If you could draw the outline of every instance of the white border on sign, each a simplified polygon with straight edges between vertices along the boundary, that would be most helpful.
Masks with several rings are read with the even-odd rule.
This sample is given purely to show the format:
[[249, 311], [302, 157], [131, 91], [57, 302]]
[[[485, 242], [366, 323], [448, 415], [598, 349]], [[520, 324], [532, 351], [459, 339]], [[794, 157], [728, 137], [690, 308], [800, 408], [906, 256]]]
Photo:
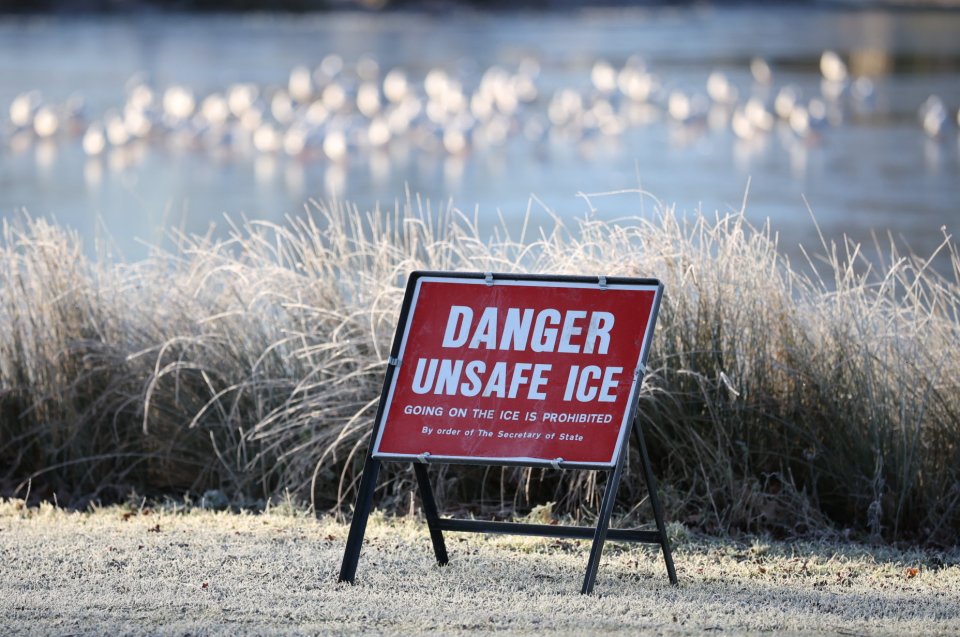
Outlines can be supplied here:
[[[619, 459], [618, 455], [630, 430], [631, 415], [635, 408], [635, 400], [638, 383], [642, 382], [644, 369], [638, 374], [634, 372], [627, 406], [620, 425], [620, 431], [610, 461], [597, 463], [565, 462], [559, 463], [565, 468], [603, 468], [614, 467]], [[398, 355], [401, 366], [404, 360], [409, 332], [414, 320], [421, 286], [425, 282], [450, 283], [470, 285], [490, 285], [485, 279], [477, 278], [446, 277], [433, 275], [418, 277], [407, 315]], [[510, 456], [506, 457], [431, 455], [429, 460], [444, 463], [470, 463], [477, 462], [485, 464], [551, 465], [555, 459]], [[616, 289], [650, 291], [655, 294], [637, 361], [634, 367], [635, 372], [640, 368], [652, 336], [652, 329], [656, 316], [658, 296], [661, 289], [659, 285], [628, 284], [607, 282], [606, 290]], [[380, 420], [376, 423], [377, 435], [371, 455], [376, 459], [416, 460], [421, 457], [417, 454], [380, 453], [379, 448], [392, 402], [399, 374], [394, 372]], [[576, 288], [591, 289], [599, 286], [597, 282], [535, 280], [514, 280], [494, 279], [493, 286], [521, 286], [555, 288]]]

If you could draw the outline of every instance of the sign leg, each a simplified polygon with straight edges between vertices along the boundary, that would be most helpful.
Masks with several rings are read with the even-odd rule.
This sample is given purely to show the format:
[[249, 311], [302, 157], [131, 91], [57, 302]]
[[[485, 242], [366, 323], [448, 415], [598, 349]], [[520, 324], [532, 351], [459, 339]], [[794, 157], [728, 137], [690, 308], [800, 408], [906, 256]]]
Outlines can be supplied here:
[[586, 572], [581, 592], [583, 594], [590, 594], [593, 589], [603, 548], [609, 527], [609, 523], [621, 478], [623, 462], [623, 455], [610, 475], [606, 486]]
[[674, 565], [670, 546], [665, 526], [663, 512], [658, 493], [656, 482], [650, 463], [641, 426], [639, 420], [634, 419], [634, 432], [641, 455], [641, 462], [657, 527], [660, 537], [660, 542], [669, 580], [672, 585], [677, 586], [678, 582]]
[[414, 469], [418, 483], [424, 514], [426, 518], [431, 539], [438, 565], [444, 566], [449, 562], [444, 539], [439, 523], [439, 514], [429, 481], [427, 467], [422, 464], [414, 464]]
[[357, 568], [362, 544], [368, 519], [371, 509], [373, 496], [381, 463], [368, 455], [362, 474], [357, 500], [354, 511], [338, 581], [353, 583]]

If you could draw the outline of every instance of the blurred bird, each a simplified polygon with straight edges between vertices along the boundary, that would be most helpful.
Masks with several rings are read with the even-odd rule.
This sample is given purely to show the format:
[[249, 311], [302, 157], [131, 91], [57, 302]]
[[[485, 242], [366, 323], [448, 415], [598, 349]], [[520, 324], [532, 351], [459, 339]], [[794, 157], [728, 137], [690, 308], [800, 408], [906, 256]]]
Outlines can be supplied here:
[[408, 93], [408, 83], [406, 74], [402, 69], [396, 68], [388, 72], [383, 81], [383, 90], [384, 94], [389, 101], [396, 104], [402, 102]]
[[930, 95], [918, 109], [918, 118], [925, 133], [931, 138], [940, 138], [945, 132], [949, 125], [949, 116], [945, 105], [942, 99], [936, 95]]
[[735, 103], [738, 97], [738, 91], [732, 84], [724, 73], [716, 70], [709, 75], [706, 86], [707, 93], [714, 102], [727, 105]]
[[164, 92], [163, 97], [162, 104], [166, 119], [171, 123], [175, 123], [183, 121], [189, 118], [193, 113], [196, 106], [196, 101], [193, 92], [188, 88], [181, 86], [171, 86]]
[[774, 101], [774, 110], [778, 117], [785, 120], [789, 119], [795, 107], [797, 106], [800, 95], [799, 89], [789, 85], [780, 89]]
[[312, 75], [310, 69], [302, 65], [294, 68], [291, 72], [288, 81], [287, 91], [290, 96], [298, 102], [303, 103], [309, 102], [312, 98], [314, 89]]
[[846, 63], [840, 57], [837, 53], [831, 50], [825, 50], [821, 55], [819, 67], [824, 80], [841, 83], [846, 81], [848, 77], [848, 71]]
[[114, 147], [122, 147], [130, 140], [130, 134], [125, 125], [123, 117], [115, 110], [111, 109], [104, 115], [105, 128], [107, 141]]
[[381, 98], [379, 86], [376, 82], [370, 81], [366, 81], [359, 86], [357, 92], [357, 110], [367, 118], [372, 118], [380, 111], [381, 105]]
[[756, 129], [742, 107], [738, 107], [734, 110], [730, 123], [732, 132], [739, 138], [745, 140], [750, 140], [756, 136]]
[[259, 89], [255, 86], [251, 84], [235, 84], [228, 87], [226, 95], [227, 103], [231, 113], [238, 118], [242, 118], [245, 113], [254, 105], [259, 96]]
[[705, 97], [701, 95], [695, 95], [692, 97], [679, 90], [675, 90], [668, 96], [667, 111], [671, 118], [680, 123], [687, 125], [696, 123], [705, 120], [708, 108], [708, 103]]
[[593, 85], [601, 94], [608, 95], [617, 89], [617, 73], [613, 67], [608, 61], [602, 59], [596, 61], [591, 70], [591, 81]]
[[762, 85], [769, 85], [772, 81], [772, 70], [768, 63], [763, 58], [757, 57], [753, 57], [750, 63], [750, 68], [751, 74], [755, 82]]
[[104, 133], [103, 125], [99, 122], [93, 122], [87, 129], [82, 139], [82, 148], [87, 155], [92, 157], [100, 155], [105, 150], [106, 144], [106, 139]]
[[757, 98], [751, 98], [746, 104], [744, 108], [744, 113], [755, 130], [767, 132], [772, 129], [774, 122], [774, 118], [773, 114], [761, 100]]
[[348, 149], [346, 136], [342, 130], [334, 129], [329, 131], [323, 139], [322, 148], [324, 153], [331, 161], [340, 162], [346, 159]]
[[212, 93], [204, 98], [200, 106], [200, 114], [209, 125], [216, 127], [225, 125], [231, 114], [228, 101], [221, 93]]
[[647, 72], [642, 62], [636, 61], [631, 64], [630, 60], [618, 74], [618, 87], [624, 96], [636, 102], [645, 102], [649, 100], [657, 85], [656, 77]]
[[33, 117], [32, 127], [36, 135], [41, 138], [48, 138], [53, 136], [57, 133], [60, 126], [60, 119], [53, 107], [46, 105], [41, 105], [36, 111]]
[[30, 91], [20, 94], [15, 97], [9, 109], [9, 115], [10, 121], [15, 129], [24, 129], [32, 126], [35, 115], [41, 104], [41, 96], [39, 91]]
[[278, 90], [273, 95], [270, 101], [270, 111], [274, 119], [280, 124], [286, 126], [292, 122], [294, 114], [294, 103], [289, 94], [283, 90]]

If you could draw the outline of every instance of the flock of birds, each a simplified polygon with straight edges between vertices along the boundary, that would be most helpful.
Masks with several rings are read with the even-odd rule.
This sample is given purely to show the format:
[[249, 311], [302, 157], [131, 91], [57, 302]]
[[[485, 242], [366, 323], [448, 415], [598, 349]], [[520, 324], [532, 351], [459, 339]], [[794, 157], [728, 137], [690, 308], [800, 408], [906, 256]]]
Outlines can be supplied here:
[[[419, 78], [402, 68], [384, 69], [370, 56], [348, 66], [338, 55], [327, 55], [315, 69], [300, 65], [291, 71], [284, 86], [269, 88], [243, 82], [203, 96], [185, 86], [153, 87], [140, 76], [127, 83], [125, 102], [92, 119], [81, 95], [59, 103], [46, 102], [37, 91], [22, 93], [12, 101], [0, 140], [21, 148], [38, 140], [59, 143], [80, 143], [85, 154], [93, 158], [137, 144], [162, 144], [212, 153], [267, 154], [343, 162], [359, 153], [375, 153], [402, 142], [427, 152], [457, 156], [506, 144], [520, 136], [533, 143], [620, 135], [630, 128], [665, 119], [689, 130], [725, 128], [744, 141], [762, 137], [777, 128], [799, 141], [813, 141], [841, 120], [844, 104], [864, 113], [876, 107], [876, 88], [869, 76], [853, 77], [841, 56], [830, 50], [820, 55], [820, 91], [807, 97], [793, 84], [774, 89], [771, 65], [757, 57], [750, 63], [751, 87], [743, 90], [722, 71], [711, 72], [701, 93], [671, 90], [638, 58], [632, 58], [619, 68], [602, 59], [592, 64], [585, 90], [559, 89], [546, 96], [541, 89], [539, 62], [527, 58], [510, 70], [496, 65], [473, 77], [435, 67]], [[919, 127], [932, 138], [941, 138], [960, 123], [960, 111], [953, 114], [941, 98], [933, 95], [918, 108]]]

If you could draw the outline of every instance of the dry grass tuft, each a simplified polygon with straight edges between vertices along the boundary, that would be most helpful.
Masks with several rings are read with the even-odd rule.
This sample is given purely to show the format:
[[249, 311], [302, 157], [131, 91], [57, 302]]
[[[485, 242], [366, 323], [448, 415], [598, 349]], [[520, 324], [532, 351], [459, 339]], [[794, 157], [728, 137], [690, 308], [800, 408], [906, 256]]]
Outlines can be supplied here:
[[[311, 216], [280, 226], [252, 221], [234, 228], [229, 241], [184, 236], [178, 249], [132, 265], [88, 261], [77, 238], [59, 226], [32, 219], [4, 225], [0, 246], [0, 486], [8, 494], [74, 504], [123, 499], [131, 490], [151, 494], [220, 491], [232, 502], [249, 503], [287, 492], [311, 501], [317, 511], [352, 504], [406, 274], [414, 269], [653, 275], [664, 280], [666, 292], [641, 409], [657, 474], [665, 491], [668, 518], [708, 531], [765, 531], [789, 536], [848, 528], [869, 537], [953, 544], [960, 527], [960, 263], [954, 242], [944, 238], [953, 276], [932, 272], [926, 260], [887, 249], [888, 262], [872, 267], [854, 245], [823, 245], [824, 256], [798, 269], [781, 256], [770, 230], [752, 228], [740, 213], [717, 219], [680, 217], [665, 208], [649, 218], [610, 223], [587, 220], [570, 229], [559, 223], [529, 239], [500, 232], [485, 240], [472, 221], [456, 213], [432, 214], [409, 201], [393, 213], [362, 214], [341, 205], [318, 205]], [[597, 474], [581, 472], [450, 468], [437, 471], [440, 502], [470, 502], [505, 513], [553, 500], [557, 513], [574, 515], [597, 510]], [[411, 472], [395, 467], [378, 494], [381, 505], [400, 512], [410, 508]], [[625, 503], [642, 501], [641, 478], [628, 472], [621, 494]], [[624, 512], [628, 521], [649, 520], [644, 506]]]

